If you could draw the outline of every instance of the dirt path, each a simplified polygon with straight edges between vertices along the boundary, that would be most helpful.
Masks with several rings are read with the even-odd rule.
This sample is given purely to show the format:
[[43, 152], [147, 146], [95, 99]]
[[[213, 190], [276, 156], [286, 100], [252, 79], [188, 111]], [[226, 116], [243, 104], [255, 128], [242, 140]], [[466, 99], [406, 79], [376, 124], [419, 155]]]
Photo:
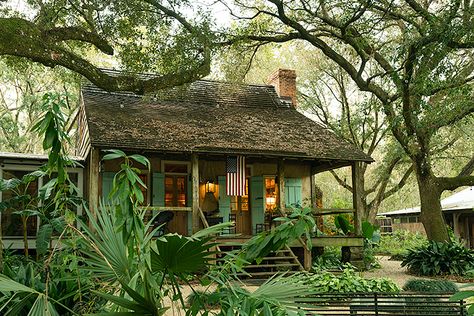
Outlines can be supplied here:
[[421, 277], [414, 276], [406, 273], [406, 268], [401, 267], [401, 261], [391, 261], [386, 255], [382, 257], [378, 257], [380, 263], [383, 268], [375, 269], [371, 271], [363, 272], [362, 275], [366, 278], [389, 278], [393, 280], [399, 287], [403, 287], [407, 280], [412, 279], [424, 279]]
[[[362, 275], [366, 278], [381, 278], [383, 277], [392, 279], [398, 286], [403, 287], [406, 282], [410, 279], [427, 279], [431, 277], [420, 277], [408, 274], [407, 275], [406, 268], [401, 267], [401, 261], [392, 261], [386, 256], [378, 257], [380, 263], [382, 267], [379, 269], [375, 269], [371, 271], [362, 272]], [[457, 288], [464, 290], [474, 290], [474, 285], [466, 283], [459, 283], [455, 281], [453, 282], [459, 287]]]

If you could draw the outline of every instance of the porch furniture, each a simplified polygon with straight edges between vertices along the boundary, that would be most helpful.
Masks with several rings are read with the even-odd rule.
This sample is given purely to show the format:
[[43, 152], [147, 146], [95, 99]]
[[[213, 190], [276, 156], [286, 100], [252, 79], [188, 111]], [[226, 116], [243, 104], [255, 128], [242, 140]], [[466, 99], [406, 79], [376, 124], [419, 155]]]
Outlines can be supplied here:
[[223, 223], [223, 217], [213, 216], [208, 216], [210, 217], [206, 217], [207, 223], [208, 221], [209, 226], [217, 225], [218, 224]]
[[236, 234], [236, 229], [235, 225], [236, 219], [236, 214], [229, 214], [229, 220], [227, 221], [232, 222], [234, 222], [234, 226], [232, 226], [228, 228], [226, 233], [229, 234]]
[[155, 220], [155, 227], [161, 227], [155, 232], [155, 237], [159, 237], [169, 232], [168, 227], [167, 227], [169, 222], [173, 220], [175, 214], [171, 211], [161, 211], [157, 216]]

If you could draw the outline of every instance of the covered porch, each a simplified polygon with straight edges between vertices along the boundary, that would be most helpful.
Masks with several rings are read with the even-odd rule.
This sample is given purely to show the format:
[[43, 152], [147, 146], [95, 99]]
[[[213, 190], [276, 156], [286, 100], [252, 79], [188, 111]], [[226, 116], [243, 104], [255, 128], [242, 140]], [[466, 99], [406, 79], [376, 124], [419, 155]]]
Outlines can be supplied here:
[[[141, 179], [148, 185], [143, 190], [146, 201], [142, 207], [154, 214], [160, 213], [169, 215], [163, 220], [159, 214], [156, 218], [156, 225], [163, 225], [162, 233], [178, 233], [184, 235], [190, 235], [208, 226], [223, 222], [234, 222], [235, 226], [223, 232], [219, 238], [220, 242], [242, 242], [263, 231], [270, 230], [275, 223], [273, 219], [287, 214], [295, 207], [311, 208], [315, 218], [333, 214], [348, 213], [353, 214], [356, 236], [360, 236], [361, 228], [359, 212], [360, 198], [357, 186], [353, 194], [353, 207], [349, 209], [330, 209], [322, 208], [317, 196], [315, 177], [317, 173], [345, 166], [351, 166], [353, 178], [358, 177], [360, 161], [330, 160], [311, 159], [289, 156], [245, 154], [245, 194], [241, 196], [229, 196], [226, 191], [226, 159], [229, 155], [211, 153], [171, 154], [150, 153], [141, 153], [151, 161], [151, 170], [142, 169]], [[101, 197], [106, 199], [111, 189], [113, 177], [120, 165], [120, 161], [100, 161], [103, 154], [98, 148], [91, 151], [91, 160], [97, 155], [97, 169], [90, 168], [89, 173], [98, 173], [99, 185], [97, 199]], [[360, 247], [364, 245], [361, 237], [341, 237], [315, 236], [312, 241], [314, 247], [336, 246]], [[92, 180], [89, 192], [93, 192], [94, 184]], [[303, 247], [300, 243], [291, 247]], [[91, 174], [90, 179], [96, 178]]]

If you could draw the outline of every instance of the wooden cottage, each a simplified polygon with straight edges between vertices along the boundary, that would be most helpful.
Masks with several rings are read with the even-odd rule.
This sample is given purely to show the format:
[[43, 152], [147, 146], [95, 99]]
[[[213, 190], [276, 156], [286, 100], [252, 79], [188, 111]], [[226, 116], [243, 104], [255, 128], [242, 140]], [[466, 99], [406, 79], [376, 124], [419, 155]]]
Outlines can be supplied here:
[[[142, 180], [147, 184], [144, 189], [145, 206], [156, 212], [165, 211], [172, 214], [166, 231], [189, 235], [206, 225], [226, 221], [235, 221], [235, 229], [229, 232], [245, 239], [263, 230], [269, 229], [272, 219], [292, 205], [312, 207], [318, 216], [340, 212], [354, 212], [356, 232], [361, 232], [358, 217], [360, 196], [358, 188], [354, 188], [354, 206], [352, 210], [328, 210], [315, 208], [316, 190], [314, 175], [319, 172], [351, 165], [353, 177], [359, 177], [359, 164], [373, 160], [349, 143], [339, 138], [331, 131], [296, 110], [296, 76], [293, 70], [278, 69], [272, 76], [268, 85], [248, 85], [202, 80], [183, 86], [161, 91], [153, 95], [141, 96], [126, 92], [110, 93], [88, 84], [83, 87], [79, 114], [77, 119], [78, 135], [76, 154], [83, 162], [84, 170], [80, 170], [81, 189], [92, 210], [96, 209], [101, 198], [107, 199], [115, 172], [119, 171], [120, 161], [102, 161], [106, 149], [120, 149], [130, 154], [137, 153], [145, 156], [151, 161], [151, 170], [140, 165]], [[245, 158], [245, 192], [239, 196], [228, 196], [226, 188], [226, 160], [237, 156]], [[340, 238], [336, 244], [343, 246], [362, 246], [362, 238]], [[335, 245], [334, 241], [328, 242], [329, 237], [319, 237], [312, 240], [315, 246]]]
[[[279, 69], [271, 78], [270, 85], [249, 85], [203, 80], [143, 97], [128, 93], [109, 93], [90, 85], [82, 88], [82, 100], [78, 126], [80, 139], [77, 154], [86, 158], [86, 181], [88, 185], [85, 192], [93, 209], [98, 203], [100, 198], [106, 198], [110, 189], [114, 173], [119, 169], [119, 161], [102, 161], [103, 150], [118, 148], [130, 153], [138, 153], [147, 157], [151, 163], [151, 171], [143, 168], [142, 179], [147, 185], [145, 190], [146, 204], [156, 211], [170, 211], [174, 215], [168, 226], [168, 231], [188, 235], [203, 227], [203, 222], [235, 221], [235, 232], [245, 238], [268, 228], [277, 209], [283, 210], [292, 205], [315, 206], [315, 190], [314, 175], [319, 172], [352, 165], [353, 177], [358, 177], [358, 167], [361, 162], [372, 162], [371, 158], [321, 125], [296, 110], [296, 76], [293, 70]], [[241, 196], [230, 196], [226, 194], [226, 159], [233, 156], [245, 156], [245, 178], [246, 194]], [[354, 207], [356, 227], [360, 227], [357, 214], [359, 197], [359, 190], [354, 188]]]

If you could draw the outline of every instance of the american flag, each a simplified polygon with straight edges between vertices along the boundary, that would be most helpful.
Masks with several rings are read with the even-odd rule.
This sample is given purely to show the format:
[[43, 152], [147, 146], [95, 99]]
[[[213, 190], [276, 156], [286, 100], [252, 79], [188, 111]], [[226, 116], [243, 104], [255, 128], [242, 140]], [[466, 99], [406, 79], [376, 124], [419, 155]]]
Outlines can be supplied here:
[[232, 196], [241, 196], [246, 195], [246, 187], [245, 162], [245, 156], [234, 156], [232, 157], [227, 157], [226, 168], [226, 191], [227, 195]]

